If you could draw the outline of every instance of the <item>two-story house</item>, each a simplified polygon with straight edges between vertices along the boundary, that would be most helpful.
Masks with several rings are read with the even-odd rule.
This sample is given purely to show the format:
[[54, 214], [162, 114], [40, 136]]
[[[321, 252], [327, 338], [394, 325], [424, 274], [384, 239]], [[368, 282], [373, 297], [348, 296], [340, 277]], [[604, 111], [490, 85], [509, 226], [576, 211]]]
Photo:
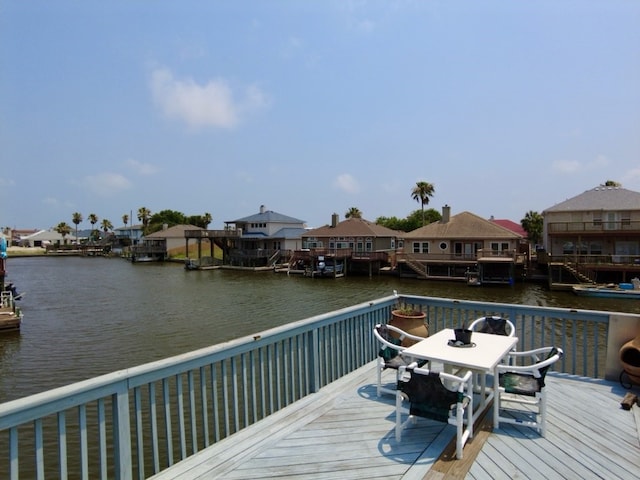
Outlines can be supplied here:
[[488, 220], [466, 211], [452, 216], [450, 206], [444, 205], [441, 220], [428, 224], [404, 235], [404, 252], [398, 261], [398, 269], [401, 275], [430, 279], [466, 280], [473, 284], [491, 283], [510, 284], [521, 275], [526, 264], [526, 255], [520, 249], [523, 236], [493, 221]]
[[238, 231], [234, 247], [229, 250], [228, 255], [225, 259], [225, 263], [238, 266], [255, 267], [261, 267], [272, 266], [282, 261], [287, 262], [294, 250], [301, 248], [302, 242], [301, 238], [306, 230], [305, 221], [267, 209], [262, 204], [258, 213], [230, 221], [225, 221], [225, 231]]
[[[640, 274], [640, 193], [620, 187], [599, 186], [557, 204], [543, 211], [543, 234], [550, 267], [550, 278], [557, 283], [574, 283], [578, 281], [590, 281], [598, 283], [615, 282], [625, 282]], [[577, 278], [571, 280], [571, 273]], [[565, 277], [561, 278], [564, 271]]]
[[396, 231], [361, 218], [351, 217], [339, 222], [339, 214], [333, 213], [330, 224], [307, 231], [302, 236], [302, 251], [296, 251], [293, 263], [297, 263], [299, 268], [310, 269], [314, 272], [321, 272], [323, 264], [342, 268], [346, 272], [372, 274], [385, 268], [389, 268], [394, 264], [396, 251], [401, 245], [403, 232]]

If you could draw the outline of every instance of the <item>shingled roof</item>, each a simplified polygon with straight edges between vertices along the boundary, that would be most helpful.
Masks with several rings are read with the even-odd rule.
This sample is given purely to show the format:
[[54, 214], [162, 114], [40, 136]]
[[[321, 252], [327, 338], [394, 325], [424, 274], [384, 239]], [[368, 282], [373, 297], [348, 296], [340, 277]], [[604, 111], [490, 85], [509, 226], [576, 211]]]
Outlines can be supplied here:
[[403, 237], [406, 232], [397, 231], [374, 223], [361, 218], [357, 218], [351, 217], [340, 222], [335, 226], [328, 225], [307, 231], [304, 237]]
[[441, 239], [445, 238], [454, 239], [461, 239], [465, 238], [474, 239], [491, 239], [522, 238], [522, 236], [510, 230], [467, 211], [451, 216], [448, 222], [441, 220], [424, 226], [405, 234], [405, 239]]
[[555, 205], [545, 210], [543, 214], [547, 212], [585, 211], [596, 210], [640, 210], [640, 193], [620, 187], [599, 186]]

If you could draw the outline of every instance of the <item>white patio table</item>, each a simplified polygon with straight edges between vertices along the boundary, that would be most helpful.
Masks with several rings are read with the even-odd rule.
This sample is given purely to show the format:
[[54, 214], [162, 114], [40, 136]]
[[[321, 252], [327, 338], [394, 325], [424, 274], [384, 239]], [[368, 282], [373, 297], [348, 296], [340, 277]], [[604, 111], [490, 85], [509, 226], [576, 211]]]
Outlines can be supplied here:
[[[473, 332], [471, 340], [471, 346], [456, 347], [449, 344], [455, 337], [453, 329], [444, 329], [402, 351], [404, 355], [433, 362], [441, 362], [445, 370], [450, 372], [456, 368], [468, 369], [480, 374], [480, 406], [474, 413], [474, 421], [484, 411], [491, 400], [498, 395], [497, 366], [517, 344], [519, 338], [492, 334]], [[486, 374], [494, 375], [493, 388], [486, 389]]]

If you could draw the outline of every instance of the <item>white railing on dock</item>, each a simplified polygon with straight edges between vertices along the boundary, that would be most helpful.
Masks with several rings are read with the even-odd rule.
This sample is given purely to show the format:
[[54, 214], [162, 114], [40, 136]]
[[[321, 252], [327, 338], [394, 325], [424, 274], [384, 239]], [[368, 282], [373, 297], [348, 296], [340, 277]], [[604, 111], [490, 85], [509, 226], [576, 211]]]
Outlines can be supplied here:
[[609, 313], [411, 296], [390, 296], [275, 328], [258, 334], [140, 366], [116, 372], [0, 405], [0, 478], [91, 478], [144, 479], [308, 395], [376, 358], [378, 347], [372, 333], [374, 324], [386, 322], [398, 300], [426, 311], [430, 331], [467, 324], [477, 317], [492, 314], [508, 317], [516, 326], [520, 350], [554, 344], [563, 348], [566, 354], [555, 370], [584, 376], [603, 377], [605, 368]]

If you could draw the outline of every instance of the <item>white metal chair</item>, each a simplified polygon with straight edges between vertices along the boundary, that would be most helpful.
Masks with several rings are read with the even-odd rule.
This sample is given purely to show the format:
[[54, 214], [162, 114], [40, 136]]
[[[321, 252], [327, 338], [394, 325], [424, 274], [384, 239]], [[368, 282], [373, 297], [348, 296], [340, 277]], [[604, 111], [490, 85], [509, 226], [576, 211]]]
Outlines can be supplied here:
[[[521, 425], [531, 427], [537, 430], [543, 438], [546, 434], [546, 417], [547, 411], [546, 400], [546, 392], [544, 379], [549, 368], [563, 356], [562, 349], [555, 347], [544, 347], [533, 350], [517, 352], [513, 351], [508, 354], [513, 364], [498, 365], [499, 381], [499, 393], [498, 398], [494, 399], [494, 425], [498, 426], [502, 423]], [[533, 362], [526, 365], [518, 365], [518, 360], [526, 360]], [[513, 416], [504, 416], [502, 411], [510, 412]], [[518, 408], [518, 404], [526, 407]], [[541, 356], [545, 357], [542, 361]], [[508, 406], [504, 406], [505, 402]]]
[[469, 327], [470, 330], [482, 333], [486, 333], [502, 335], [513, 337], [516, 331], [514, 324], [510, 320], [497, 316], [484, 316], [478, 318], [471, 323]]
[[424, 338], [410, 334], [394, 326], [385, 324], [377, 324], [374, 328], [374, 335], [380, 344], [380, 349], [378, 353], [378, 360], [376, 368], [377, 372], [377, 397], [384, 393], [395, 395], [395, 389], [390, 389], [382, 386], [382, 374], [384, 370], [389, 369], [396, 370], [396, 383], [398, 379], [398, 371], [401, 366], [407, 366], [414, 360], [401, 354], [407, 348], [400, 345], [405, 338], [417, 341], [423, 340]]
[[[463, 456], [463, 448], [468, 439], [473, 438], [473, 413], [472, 374], [469, 370], [462, 377], [442, 372], [434, 372], [423, 368], [419, 368], [415, 362], [409, 366], [399, 368], [400, 377], [396, 394], [396, 422], [395, 433], [397, 442], [401, 442], [402, 430], [410, 423], [416, 424], [416, 415], [434, 420], [448, 423], [456, 426], [456, 457], [461, 460]], [[403, 407], [403, 400], [410, 401], [409, 416], [403, 423], [402, 419]], [[448, 386], [444, 385], [443, 380]]]

